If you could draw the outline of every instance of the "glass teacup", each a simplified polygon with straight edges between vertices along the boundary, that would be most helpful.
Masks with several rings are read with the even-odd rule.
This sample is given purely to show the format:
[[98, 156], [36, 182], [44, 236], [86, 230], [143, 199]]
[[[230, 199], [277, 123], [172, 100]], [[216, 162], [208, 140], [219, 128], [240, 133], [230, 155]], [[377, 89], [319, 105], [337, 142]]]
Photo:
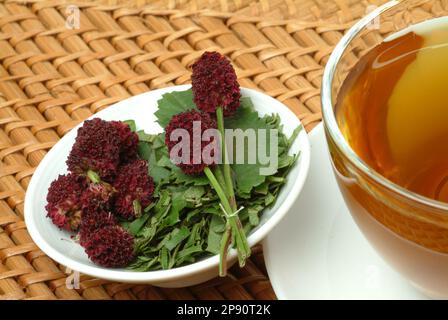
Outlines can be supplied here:
[[370, 243], [389, 264], [428, 296], [438, 298], [448, 298], [448, 204], [431, 199], [410, 191], [390, 181], [374, 170], [356, 154], [344, 137], [338, 125], [334, 110], [340, 89], [349, 72], [364, 55], [380, 43], [386, 37], [412, 25], [431, 19], [448, 15], [448, 6], [441, 1], [404, 0], [406, 1], [391, 1], [380, 7], [358, 22], [343, 38], [335, 49], [328, 62], [324, 75], [322, 89], [322, 102], [325, 131], [335, 174], [341, 191], [355, 221]]

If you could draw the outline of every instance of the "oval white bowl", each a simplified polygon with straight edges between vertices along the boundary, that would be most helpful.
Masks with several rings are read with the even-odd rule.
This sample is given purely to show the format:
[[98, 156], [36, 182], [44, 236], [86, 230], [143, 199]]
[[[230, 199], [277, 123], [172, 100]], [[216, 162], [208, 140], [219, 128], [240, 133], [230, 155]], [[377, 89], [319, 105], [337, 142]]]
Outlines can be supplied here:
[[[98, 266], [89, 260], [82, 247], [71, 239], [71, 234], [58, 229], [45, 214], [46, 194], [51, 182], [60, 175], [67, 172], [65, 162], [68, 154], [74, 142], [78, 128], [82, 123], [64, 136], [48, 153], [41, 162], [35, 172], [28, 187], [25, 199], [25, 221], [31, 237], [44, 253], [56, 261], [69, 268], [94, 277], [115, 281], [131, 283], [146, 283], [164, 287], [180, 287], [194, 285], [213, 278], [217, 276], [219, 259], [218, 255], [210, 257], [189, 265], [168, 270], [144, 272], [139, 272], [123, 269], [109, 269]], [[275, 206], [264, 211], [259, 224], [251, 233], [247, 239], [251, 247], [261, 241], [276, 224], [284, 217], [299, 194], [307, 177], [310, 161], [310, 147], [306, 131], [302, 130], [289, 152], [296, 155], [300, 151], [300, 158], [288, 175], [287, 182], [283, 187], [279, 195]], [[157, 101], [167, 92], [187, 90], [191, 85], [183, 85], [156, 90], [144, 93], [119, 102], [92, 116], [101, 118], [105, 120], [135, 120], [137, 128], [148, 133], [158, 133], [163, 130], [156, 121], [154, 113], [157, 109]], [[242, 95], [251, 98], [256, 110], [262, 115], [276, 113], [280, 116], [284, 129], [284, 133], [289, 137], [295, 128], [301, 124], [297, 117], [282, 103], [264, 94], [254, 90], [242, 88]], [[229, 264], [236, 260], [236, 252], [233, 248], [228, 255]]]

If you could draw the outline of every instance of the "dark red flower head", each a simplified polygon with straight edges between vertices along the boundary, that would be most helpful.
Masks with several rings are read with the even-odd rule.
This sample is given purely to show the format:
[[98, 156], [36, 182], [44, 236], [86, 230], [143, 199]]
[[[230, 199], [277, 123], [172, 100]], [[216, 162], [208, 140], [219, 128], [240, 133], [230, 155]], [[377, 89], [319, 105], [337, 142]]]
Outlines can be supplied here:
[[232, 116], [240, 105], [240, 88], [235, 71], [229, 60], [217, 52], [206, 52], [192, 65], [192, 89], [194, 97], [194, 101], [198, 108], [203, 111], [209, 113], [215, 113], [218, 106], [223, 107], [224, 116]]
[[[213, 166], [216, 162], [214, 158], [218, 156], [214, 152], [210, 152], [210, 159], [203, 159], [203, 149], [210, 144], [215, 144], [219, 143], [213, 137], [210, 141], [202, 141], [202, 135], [206, 129], [216, 129], [217, 127], [216, 121], [207, 113], [202, 113], [196, 110], [191, 110], [173, 116], [165, 129], [165, 144], [167, 145], [171, 160], [177, 164], [185, 174], [193, 175], [202, 173], [207, 166]], [[172, 133], [177, 129], [184, 129], [188, 133], [188, 137], [182, 138], [177, 137]], [[185, 161], [173, 161], [172, 155], [172, 151], [174, 152], [176, 157], [183, 158], [183, 149], [188, 150], [189, 147], [189, 157], [185, 156]], [[194, 131], [195, 122], [200, 130], [198, 138]], [[199, 143], [195, 143], [194, 139], [199, 139]]]
[[144, 160], [136, 160], [120, 167], [116, 178], [114, 182], [114, 188], [117, 192], [115, 199], [115, 212], [127, 220], [132, 220], [136, 218], [136, 216], [140, 215], [142, 210], [150, 204], [154, 189], [154, 184], [152, 179], [148, 174], [148, 163]]
[[117, 225], [118, 226], [110, 226], [98, 229], [91, 236], [84, 244], [85, 250], [90, 259], [97, 264], [104, 267], [126, 267], [134, 258], [134, 240], [133, 236], [121, 227]]
[[74, 231], [78, 230], [81, 219], [81, 195], [85, 188], [87, 188], [87, 182], [84, 177], [73, 174], [69, 174], [65, 175], [61, 175], [55, 180], [51, 184], [48, 191], [46, 208], [48, 217], [50, 217], [53, 223], [60, 228], [70, 231]]
[[83, 209], [80, 226], [79, 233], [80, 245], [85, 246], [87, 242], [96, 231], [100, 229], [105, 227], [119, 225], [114, 215], [109, 211], [100, 210], [96, 210], [93, 208], [87, 208]]
[[116, 191], [110, 184], [106, 183], [90, 183], [86, 189], [81, 196], [81, 204], [83, 210], [96, 211], [110, 211], [112, 206], [112, 201]]
[[119, 121], [111, 121], [112, 125], [117, 129], [120, 141], [120, 158], [121, 162], [128, 162], [137, 159], [137, 149], [139, 140], [138, 136], [135, 132], [131, 131], [130, 127], [126, 123]]
[[74, 144], [67, 160], [67, 164], [69, 171], [78, 174], [86, 174], [89, 169], [97, 173], [101, 178], [108, 182], [112, 178], [119, 164], [120, 156], [120, 145], [121, 141], [116, 127], [109, 122], [96, 118], [94, 119], [85, 121], [84, 125], [78, 129], [78, 133]]

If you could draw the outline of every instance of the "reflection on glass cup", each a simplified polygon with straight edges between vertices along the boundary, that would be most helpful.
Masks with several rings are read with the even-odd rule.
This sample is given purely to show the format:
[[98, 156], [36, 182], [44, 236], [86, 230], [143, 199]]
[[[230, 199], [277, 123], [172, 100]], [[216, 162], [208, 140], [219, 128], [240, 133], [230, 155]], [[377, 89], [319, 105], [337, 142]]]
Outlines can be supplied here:
[[[385, 170], [383, 163], [376, 165], [362, 154], [362, 139], [356, 136], [358, 131], [345, 128], [356, 123], [362, 108], [355, 103], [345, 115], [354, 118], [346, 123], [338, 117], [338, 105], [348, 82], [355, 86], [356, 81], [362, 81], [362, 77], [352, 78], [351, 74], [370, 53], [387, 39], [395, 39], [393, 35], [405, 35], [401, 31], [418, 24], [448, 15], [448, 6], [440, 1], [404, 0], [406, 1], [392, 1], [375, 10], [356, 24], [343, 38], [335, 49], [328, 62], [324, 75], [322, 89], [322, 102], [325, 131], [335, 174], [341, 191], [355, 221], [368, 240], [377, 251], [391, 266], [405, 277], [415, 286], [431, 297], [448, 298], [448, 202], [446, 197], [431, 196], [419, 191], [425, 185], [424, 178], [432, 177], [428, 171], [424, 171], [414, 182], [404, 181], [409, 175], [395, 171], [396, 163], [390, 166], [393, 170], [386, 174], [379, 169]], [[399, 41], [388, 46], [389, 61], [395, 62], [393, 54], [400, 58]], [[448, 179], [435, 183], [437, 195], [448, 193]], [[448, 178], [448, 158], [442, 157], [438, 155], [438, 169], [445, 170]], [[410, 60], [409, 65], [419, 57], [417, 50], [410, 48], [405, 54]], [[411, 67], [407, 66], [397, 71], [402, 78]], [[448, 121], [438, 119], [442, 129], [448, 130]], [[371, 130], [389, 130], [392, 122], [388, 121], [389, 128], [375, 127]], [[382, 156], [375, 149], [370, 151], [374, 157]], [[393, 104], [389, 97], [385, 97], [389, 109]], [[357, 124], [361, 127], [360, 132], [366, 132], [362, 121]], [[388, 90], [376, 90], [377, 97]], [[410, 121], [410, 115], [403, 115], [403, 121]], [[438, 150], [436, 146], [426, 144], [426, 148]], [[371, 87], [366, 85], [363, 90], [375, 90], [375, 86]], [[421, 132], [423, 125], [410, 132]], [[448, 149], [448, 138], [445, 147], [440, 147], [443, 152]], [[352, 137], [348, 140], [346, 130], [351, 131]], [[418, 158], [425, 159], [425, 153], [420, 153]], [[413, 162], [414, 158], [402, 158], [406, 161]], [[386, 136], [387, 144], [394, 137]], [[361, 139], [361, 143], [354, 141], [352, 139]], [[375, 107], [373, 102], [367, 107]], [[381, 58], [374, 61], [381, 62]], [[354, 147], [358, 143], [361, 147]], [[448, 111], [442, 111], [448, 115]]]

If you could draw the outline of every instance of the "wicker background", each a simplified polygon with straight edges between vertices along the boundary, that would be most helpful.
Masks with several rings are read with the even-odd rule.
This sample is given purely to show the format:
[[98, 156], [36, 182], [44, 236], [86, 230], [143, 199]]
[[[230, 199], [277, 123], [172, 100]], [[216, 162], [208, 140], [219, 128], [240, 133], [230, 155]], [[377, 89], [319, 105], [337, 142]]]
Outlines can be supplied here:
[[46, 153], [63, 135], [80, 121], [113, 103], [151, 89], [186, 83], [190, 76], [189, 65], [205, 50], [218, 50], [230, 57], [235, 65], [242, 86], [256, 88], [278, 99], [288, 105], [310, 130], [321, 119], [319, 93], [322, 71], [332, 48], [355, 20], [366, 13], [367, 1], [322, 0], [228, 1], [111, 1], [119, 5], [111, 6], [89, 2], [80, 2], [81, 16], [80, 29], [68, 30], [65, 26], [67, 1], [18, 1], [0, 1], [0, 273], [0, 299], [271, 299], [275, 299], [264, 265], [261, 247], [256, 247], [253, 257], [245, 269], [233, 268], [227, 278], [214, 280], [194, 287], [179, 289], [166, 289], [143, 285], [118, 284], [82, 276], [79, 290], [66, 287], [67, 270], [50, 259], [33, 244], [23, 221], [24, 194], [34, 170]]

